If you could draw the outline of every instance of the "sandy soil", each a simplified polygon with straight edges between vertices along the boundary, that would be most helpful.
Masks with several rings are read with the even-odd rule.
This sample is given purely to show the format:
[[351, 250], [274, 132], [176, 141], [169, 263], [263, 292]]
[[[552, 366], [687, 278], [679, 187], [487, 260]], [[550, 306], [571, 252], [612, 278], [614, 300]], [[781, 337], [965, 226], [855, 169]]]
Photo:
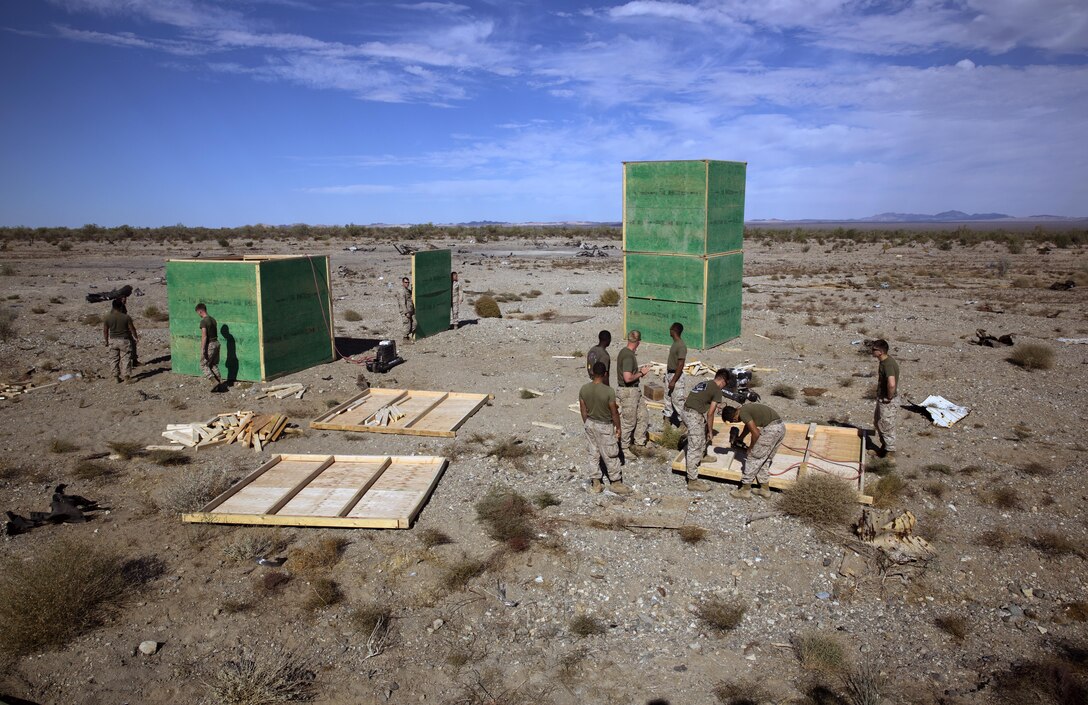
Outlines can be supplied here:
[[[167, 324], [147, 321], [145, 308], [167, 309], [163, 260], [192, 254], [197, 245], [75, 245], [71, 251], [12, 243], [0, 256], [11, 272], [0, 277], [3, 304], [18, 314], [15, 336], [0, 343], [4, 376], [46, 383], [75, 370], [84, 376], [0, 403], [0, 510], [45, 510], [56, 482], [112, 508], [86, 524], [43, 527], [0, 543], [0, 559], [21, 559], [60, 537], [74, 537], [162, 565], [158, 575], [124, 601], [106, 623], [59, 649], [19, 656], [4, 669], [0, 692], [42, 703], [191, 703], [204, 701], [221, 664], [244, 650], [296, 647], [314, 659], [318, 703], [476, 702], [481, 703], [716, 703], [715, 685], [746, 678], [764, 682], [775, 702], [817, 702], [805, 694], [822, 676], [803, 669], [789, 643], [797, 634], [817, 630], [839, 636], [851, 661], [876, 663], [887, 680], [887, 702], [994, 703], [1010, 664], [1086, 634], [1066, 605], [1088, 602], [1086, 444], [1088, 345], [1062, 345], [1056, 337], [1088, 337], [1088, 288], [1050, 292], [1049, 283], [1085, 274], [1088, 257], [1075, 249], [1010, 255], [990, 245], [946, 250], [834, 242], [748, 247], [745, 265], [744, 334], [721, 348], [693, 355], [712, 367], [750, 361], [766, 368], [759, 391], [787, 420], [871, 424], [872, 402], [865, 398], [876, 365], [854, 342], [884, 335], [901, 363], [905, 394], [914, 401], [936, 393], [971, 409], [971, 416], [951, 429], [939, 429], [917, 414], [902, 412], [898, 470], [909, 486], [893, 507], [913, 510], [940, 557], [903, 580], [874, 572], [854, 580], [838, 573], [848, 527], [817, 530], [784, 515], [744, 526], [746, 516], [771, 504], [730, 499], [726, 482], [706, 495], [689, 495], [663, 452], [633, 459], [625, 471], [633, 497], [587, 494], [580, 423], [568, 409], [584, 379], [583, 361], [552, 358], [588, 349], [602, 327], [621, 339], [621, 310], [592, 306], [603, 289], [621, 285], [621, 257], [573, 258], [567, 240], [476, 245], [449, 243], [467, 292], [542, 293], [502, 305], [504, 315], [402, 347], [406, 363], [381, 376], [343, 360], [285, 377], [310, 386], [304, 400], [252, 400], [259, 384], [212, 395], [205, 381], [170, 373]], [[185, 525], [165, 505], [171, 490], [209, 467], [239, 477], [278, 452], [448, 455], [453, 461], [414, 529], [405, 531], [295, 529], [278, 534], [292, 547], [309, 546], [325, 535], [347, 539], [341, 560], [327, 573], [343, 590], [344, 601], [314, 612], [302, 606], [312, 591], [300, 575], [269, 595], [252, 587], [268, 568], [230, 558], [230, 547], [262, 529]], [[190, 465], [164, 468], [145, 459], [103, 460], [116, 474], [83, 481], [72, 474], [80, 456], [107, 450], [108, 440], [155, 444], [168, 422], [198, 421], [235, 408], [286, 413], [303, 427], [330, 404], [353, 396], [361, 372], [376, 386], [492, 393], [496, 399], [465, 424], [455, 440], [314, 431], [281, 440], [262, 454], [232, 446], [195, 454]], [[345, 252], [346, 243], [288, 243], [262, 252], [332, 254], [338, 328], [345, 350], [360, 350], [399, 330], [395, 302], [387, 287], [410, 266], [387, 242], [370, 252]], [[126, 282], [144, 291], [129, 301], [143, 338], [137, 384], [115, 385], [106, 369], [100, 328], [80, 321], [107, 308], [82, 301], [91, 284], [105, 291]], [[525, 553], [504, 552], [475, 519], [474, 502], [496, 482], [529, 496], [548, 490], [562, 503], [536, 512], [542, 537]], [[587, 520], [619, 508], [628, 513], [680, 512], [709, 533], [699, 544], [685, 544], [670, 530], [594, 528]], [[1054, 348], [1054, 368], [1028, 372], [1005, 361], [1010, 351], [971, 345], [976, 327]], [[389, 648], [371, 659], [350, 614], [368, 603], [388, 606], [394, 618]], [[710, 594], [741, 599], [748, 611], [737, 629], [717, 634], [692, 614]], [[444, 587], [446, 571], [466, 558], [491, 560], [489, 569], [460, 590]], [[1055, 556], [1030, 545], [1048, 530], [1069, 538], [1074, 551]], [[770, 395], [778, 384], [829, 389], [812, 402]], [[517, 463], [487, 453], [508, 438], [533, 449]], [[580, 614], [603, 622], [605, 634], [576, 637], [569, 625]], [[968, 633], [958, 641], [933, 623], [947, 614], [965, 617]], [[453, 543], [427, 549], [418, 539], [426, 528], [447, 532]], [[664, 361], [666, 348], [644, 344], [639, 359]], [[996, 488], [1012, 488], [1015, 507], [994, 504]], [[979, 537], [998, 528], [1007, 534], [1004, 549]], [[79, 445], [71, 454], [49, 451], [54, 438]], [[162, 644], [153, 657], [135, 651], [145, 639]], [[519, 320], [551, 311], [564, 322]], [[520, 399], [523, 386], [546, 392], [542, 398]], [[510, 607], [494, 596], [497, 581], [505, 584]], [[562, 425], [562, 431], [532, 426], [533, 420]], [[348, 309], [363, 315], [357, 324], [343, 320]]]

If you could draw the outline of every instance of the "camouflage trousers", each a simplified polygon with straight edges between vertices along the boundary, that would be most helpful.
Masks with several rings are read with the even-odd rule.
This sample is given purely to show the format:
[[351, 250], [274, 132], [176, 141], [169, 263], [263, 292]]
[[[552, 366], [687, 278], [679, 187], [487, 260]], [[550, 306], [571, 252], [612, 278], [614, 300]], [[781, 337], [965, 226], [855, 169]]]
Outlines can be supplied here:
[[754, 445], [748, 450], [742, 473], [742, 483], [749, 484], [756, 481], [765, 486], [769, 483], [770, 471], [772, 461], [785, 436], [785, 424], [779, 420], [771, 423], [761, 429], [760, 436]]
[[405, 313], [406, 314], [402, 314], [403, 329], [404, 333], [403, 334], [405, 339], [410, 339], [415, 331], [415, 324], [414, 315]]
[[460, 302], [455, 298], [451, 303], [451, 325], [457, 326], [460, 321], [459, 310], [460, 306]]
[[[587, 469], [591, 480], [606, 475], [611, 482], [622, 482], [622, 472], [619, 460], [619, 449], [614, 427], [611, 422], [604, 422], [588, 418], [584, 423], [588, 449], [587, 460]], [[605, 473], [600, 473], [601, 461], [604, 465]]]
[[132, 339], [128, 337], [112, 337], [109, 342], [109, 347], [113, 373], [116, 380], [126, 380], [130, 377], [132, 369]]
[[896, 426], [899, 409], [898, 398], [893, 398], [890, 402], [885, 403], [878, 400], [874, 411], [874, 426], [882, 444], [883, 450], [887, 452], [894, 452], [896, 448]]
[[708, 442], [707, 435], [706, 415], [682, 406], [680, 409], [684, 423], [687, 428], [687, 444], [685, 458], [687, 480], [694, 480], [698, 478], [700, 464], [705, 454]]
[[648, 416], [646, 404], [640, 386], [632, 387], [617, 387], [616, 392], [620, 412], [621, 428], [620, 446], [625, 450], [633, 444], [644, 447], [648, 441]]
[[217, 382], [221, 379], [219, 370], [220, 344], [218, 340], [209, 340], [207, 343], [207, 356], [202, 355], [201, 360], [201, 368], [205, 377], [216, 380]]
[[682, 420], [685, 417], [683, 411], [687, 396], [687, 375], [682, 372], [673, 390], [671, 395], [668, 390], [668, 385], [673, 375], [666, 372], [663, 379], [665, 389], [663, 416], [669, 419], [675, 411]]

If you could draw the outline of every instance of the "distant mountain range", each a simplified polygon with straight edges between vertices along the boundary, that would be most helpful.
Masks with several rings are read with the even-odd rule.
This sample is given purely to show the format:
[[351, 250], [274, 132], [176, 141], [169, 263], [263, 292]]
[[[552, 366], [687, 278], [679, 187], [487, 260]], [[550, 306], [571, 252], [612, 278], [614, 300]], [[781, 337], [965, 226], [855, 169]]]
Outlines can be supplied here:
[[[829, 219], [806, 219], [787, 222], [850, 222], [873, 223], [944, 223], [990, 221], [1041, 221], [1052, 222], [1085, 220], [1083, 218], [1048, 215], [1033, 215], [1025, 217], [1021, 217], [1000, 213], [976, 213], [970, 214], [957, 210], [951, 210], [935, 214], [923, 214], [887, 212], [867, 217], [852, 219], [833, 220]], [[757, 219], [749, 222], [786, 222], [779, 219]]]

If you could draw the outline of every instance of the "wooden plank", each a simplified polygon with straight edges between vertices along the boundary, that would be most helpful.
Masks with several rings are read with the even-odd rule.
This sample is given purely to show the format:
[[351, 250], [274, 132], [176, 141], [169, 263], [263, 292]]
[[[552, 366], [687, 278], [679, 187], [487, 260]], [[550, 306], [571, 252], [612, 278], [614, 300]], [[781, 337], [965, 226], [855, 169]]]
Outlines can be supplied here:
[[334, 456], [329, 456], [326, 460], [302, 479], [278, 501], [264, 513], [269, 514], [276, 514], [296, 496], [323, 472], [333, 464], [334, 460]]
[[337, 415], [352, 406], [353, 404], [362, 400], [371, 394], [371, 389], [366, 389], [356, 396], [327, 411], [324, 415], [318, 417], [313, 421], [322, 421]]
[[337, 510], [336, 516], [341, 517], [347, 517], [355, 508], [359, 501], [366, 493], [383, 473], [389, 468], [392, 463], [392, 457], [386, 457], [385, 459], [369, 479], [369, 480], [360, 486], [356, 492]]
[[401, 425], [402, 428], [410, 428], [425, 416], [449, 398], [449, 393], [443, 394], [409, 420]]
[[234, 485], [222, 494], [215, 498], [199, 511], [203, 512], [209, 512], [213, 511], [244, 488], [257, 479], [281, 461], [282, 456], [275, 456]]
[[[372, 388], [359, 397], [369, 394], [365, 404], [350, 411], [346, 409], [335, 419], [329, 413], [310, 422], [311, 429], [351, 431], [434, 437], [454, 437], [457, 430], [490, 399], [492, 395], [414, 390], [387, 390]], [[367, 425], [367, 421], [389, 404], [395, 404], [406, 417], [385, 425]]]

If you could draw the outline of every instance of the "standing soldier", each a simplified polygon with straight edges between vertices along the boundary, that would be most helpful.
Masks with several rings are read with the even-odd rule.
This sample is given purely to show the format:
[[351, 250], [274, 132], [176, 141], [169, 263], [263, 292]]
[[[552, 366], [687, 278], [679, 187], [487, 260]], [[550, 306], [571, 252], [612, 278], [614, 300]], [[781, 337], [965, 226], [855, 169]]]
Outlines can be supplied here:
[[674, 415], [681, 416], [687, 396], [686, 388], [687, 382], [684, 371], [687, 352], [687, 347], [681, 337], [683, 330], [683, 325], [675, 321], [670, 328], [669, 332], [673, 342], [669, 351], [664, 379], [666, 393], [664, 398], [663, 415], [666, 423], [671, 423]]
[[729, 493], [732, 497], [746, 500], [751, 498], [753, 480], [761, 484], [754, 492], [761, 497], [768, 498], [772, 495], [769, 487], [770, 469], [774, 457], [785, 436], [785, 426], [777, 412], [762, 403], [748, 403], [739, 408], [727, 406], [723, 411], [723, 419], [730, 423], [738, 422], [743, 424], [743, 428], [733, 443], [734, 447], [741, 446], [744, 438], [750, 434], [751, 438], [742, 472], [741, 487]]
[[113, 299], [111, 309], [103, 321], [103, 332], [105, 344], [110, 351], [113, 373], [116, 382], [129, 381], [131, 377], [132, 363], [132, 344], [138, 340], [138, 335], [131, 317], [124, 310], [124, 303], [119, 299]]
[[412, 293], [411, 282], [409, 277], [402, 277], [402, 289], [398, 294], [397, 300], [400, 311], [403, 318], [404, 328], [404, 340], [411, 340], [415, 329], [414, 315], [415, 311]]
[[635, 353], [641, 341], [641, 331], [631, 330], [628, 335], [626, 346], [617, 354], [617, 394], [620, 411], [621, 423], [620, 445], [623, 450], [627, 450], [632, 443], [644, 448], [648, 440], [648, 425], [647, 408], [638, 382], [649, 373], [649, 365], [639, 367]]
[[214, 379], [216, 383], [211, 392], [218, 392], [222, 390], [222, 382], [218, 365], [220, 353], [220, 346], [216, 320], [208, 314], [205, 303], [199, 303], [195, 306], [195, 310], [201, 319], [199, 326], [201, 331], [201, 368], [207, 378]]
[[457, 272], [451, 272], [451, 328], [455, 329], [459, 328], [460, 319], [459, 316], [459, 308], [463, 298], [460, 284]]
[[882, 457], [894, 459], [896, 447], [896, 425], [898, 413], [898, 404], [897, 397], [900, 385], [900, 370], [898, 362], [889, 356], [889, 343], [882, 338], [872, 342], [872, 354], [879, 360], [877, 401], [874, 414], [874, 426], [882, 445], [879, 452]]
[[708, 492], [713, 488], [709, 483], [698, 478], [698, 468], [703, 459], [709, 440], [713, 435], [713, 425], [718, 404], [724, 400], [721, 390], [725, 387], [728, 380], [728, 369], [722, 368], [717, 371], [713, 380], [698, 382], [687, 396], [681, 409], [684, 422], [687, 428], [687, 444], [685, 458], [688, 491]]
[[606, 371], [604, 382], [608, 386], [610, 371], [611, 359], [607, 349], [611, 342], [611, 335], [609, 331], [605, 330], [601, 330], [598, 335], [598, 344], [590, 348], [586, 355], [586, 369], [590, 379], [593, 379], [593, 368], [597, 362], [603, 363]]
[[[133, 368], [137, 367], [141, 364], [138, 359], [137, 345], [137, 341], [133, 340], [131, 347], [131, 365]], [[127, 302], [128, 294], [123, 294], [119, 298], [122, 304], [121, 311], [127, 315]], [[131, 287], [127, 287], [130, 291], [131, 291]]]
[[[619, 461], [619, 450], [617, 442], [621, 429], [615, 391], [607, 385], [607, 370], [604, 363], [597, 361], [592, 368], [593, 381], [582, 385], [579, 394], [579, 407], [588, 443], [589, 470], [592, 482], [590, 490], [596, 494], [603, 490], [603, 479], [606, 474], [610, 482], [610, 490], [621, 495], [627, 495], [632, 492], [622, 481], [622, 472]], [[597, 476], [602, 461], [606, 472]]]

